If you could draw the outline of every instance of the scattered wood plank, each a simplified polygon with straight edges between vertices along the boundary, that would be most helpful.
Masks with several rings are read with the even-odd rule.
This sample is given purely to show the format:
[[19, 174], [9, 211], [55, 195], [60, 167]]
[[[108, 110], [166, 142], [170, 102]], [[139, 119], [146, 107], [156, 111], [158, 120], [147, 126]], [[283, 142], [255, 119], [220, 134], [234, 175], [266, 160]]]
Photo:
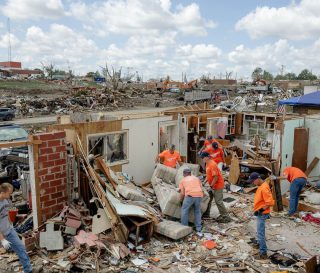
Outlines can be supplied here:
[[319, 161], [320, 159], [317, 157], [315, 157], [307, 168], [307, 170], [305, 172], [306, 176], [310, 176], [309, 175], [312, 171]]
[[234, 153], [232, 157], [230, 169], [228, 181], [233, 184], [237, 184], [239, 179], [240, 173], [240, 168], [239, 161], [238, 157]]
[[117, 186], [115, 182], [111, 176], [109, 168], [105, 163], [102, 157], [98, 157], [95, 161], [98, 168], [101, 170], [108, 180], [112, 185], [115, 191]]
[[[315, 213], [320, 211], [320, 209], [316, 208], [313, 207], [306, 204], [300, 203], [299, 201], [298, 206], [298, 211], [302, 211], [311, 212]], [[282, 198], [282, 202], [284, 206], [289, 207], [289, 200], [287, 198], [283, 197]]]
[[306, 253], [311, 256], [313, 256], [313, 254], [312, 254], [307, 250], [305, 248], [301, 243], [297, 242], [296, 243], [299, 247], [301, 249]]
[[306, 261], [305, 264], [306, 273], [312, 273], [316, 272], [317, 262], [317, 256], [313, 256], [313, 257]]

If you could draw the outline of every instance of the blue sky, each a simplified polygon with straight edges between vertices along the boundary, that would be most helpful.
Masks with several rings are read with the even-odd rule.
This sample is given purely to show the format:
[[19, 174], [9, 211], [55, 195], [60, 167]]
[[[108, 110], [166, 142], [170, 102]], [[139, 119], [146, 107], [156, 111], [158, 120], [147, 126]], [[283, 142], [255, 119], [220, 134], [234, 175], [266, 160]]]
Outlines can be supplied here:
[[223, 0], [202, 0], [198, 1], [186, 0], [106, 0], [93, 1], [81, 0], [0, 0], [0, 60], [7, 60], [8, 36], [6, 19], [10, 17], [11, 27], [12, 61], [22, 61], [24, 67], [33, 68], [52, 63], [59, 69], [71, 68], [76, 74], [82, 75], [89, 71], [99, 70], [107, 63], [117, 68], [122, 67], [126, 71], [137, 71], [144, 76], [144, 80], [170, 75], [174, 79], [181, 80], [181, 73], [186, 73], [189, 80], [205, 75], [212, 77], [222, 77], [228, 72], [238, 79], [248, 79], [255, 67], [259, 66], [274, 74], [279, 73], [281, 66], [285, 71], [298, 73], [305, 68], [311, 69], [316, 75], [320, 74], [320, 61], [316, 58], [320, 48], [320, 0]]

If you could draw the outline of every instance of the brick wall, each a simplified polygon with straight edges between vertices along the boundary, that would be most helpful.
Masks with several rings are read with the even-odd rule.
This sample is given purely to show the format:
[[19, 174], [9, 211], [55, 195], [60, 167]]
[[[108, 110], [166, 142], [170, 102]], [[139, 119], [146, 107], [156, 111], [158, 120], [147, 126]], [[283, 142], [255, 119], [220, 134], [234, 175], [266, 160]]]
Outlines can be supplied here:
[[40, 198], [40, 212], [41, 218], [39, 222], [45, 221], [59, 212], [64, 206], [68, 200], [67, 193], [67, 158], [65, 136], [65, 132], [55, 132], [51, 133], [44, 133], [35, 135], [35, 139], [43, 141], [39, 146], [38, 158], [39, 166], [38, 170]]

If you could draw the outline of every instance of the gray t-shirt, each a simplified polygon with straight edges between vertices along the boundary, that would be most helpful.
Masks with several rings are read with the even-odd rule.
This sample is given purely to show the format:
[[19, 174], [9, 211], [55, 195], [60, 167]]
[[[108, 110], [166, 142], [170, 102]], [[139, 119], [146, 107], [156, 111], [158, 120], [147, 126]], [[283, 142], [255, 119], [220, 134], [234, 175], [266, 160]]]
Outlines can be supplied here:
[[8, 213], [10, 206], [11, 208], [11, 203], [9, 200], [5, 199], [5, 200], [0, 201], [0, 232], [5, 236], [9, 233], [10, 229], [14, 227], [13, 226], [10, 222], [8, 218]]

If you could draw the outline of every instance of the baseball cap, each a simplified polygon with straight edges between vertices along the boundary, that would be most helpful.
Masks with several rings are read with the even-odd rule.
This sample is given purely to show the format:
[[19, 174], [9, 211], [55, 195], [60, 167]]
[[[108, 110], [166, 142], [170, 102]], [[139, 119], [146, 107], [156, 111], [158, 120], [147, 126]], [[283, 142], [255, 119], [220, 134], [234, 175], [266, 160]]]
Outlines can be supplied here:
[[212, 134], [211, 136], [210, 134], [207, 138], [208, 140], [212, 140], [213, 138]]
[[173, 149], [175, 149], [175, 145], [173, 144], [171, 144], [169, 149], [175, 150]]
[[207, 152], [202, 152], [200, 155], [200, 156], [202, 159], [206, 157], [210, 157], [210, 154]]
[[252, 183], [254, 181], [259, 178], [261, 178], [259, 173], [255, 172], [252, 172], [250, 175], [248, 180], [247, 181], [248, 183]]
[[192, 172], [192, 170], [188, 167], [183, 170], [183, 174], [191, 174]]
[[212, 145], [212, 146], [214, 149], [218, 149], [218, 143], [217, 142], [213, 142]]

